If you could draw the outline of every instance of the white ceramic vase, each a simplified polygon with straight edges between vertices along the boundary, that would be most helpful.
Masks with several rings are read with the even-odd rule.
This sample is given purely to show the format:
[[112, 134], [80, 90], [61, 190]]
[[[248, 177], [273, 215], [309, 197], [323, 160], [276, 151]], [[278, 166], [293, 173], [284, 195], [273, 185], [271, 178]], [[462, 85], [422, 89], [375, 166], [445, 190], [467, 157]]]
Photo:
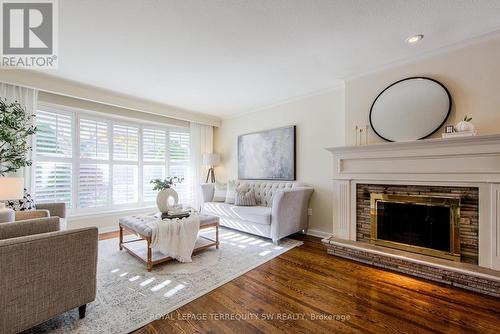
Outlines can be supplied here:
[[179, 200], [177, 192], [173, 189], [171, 188], [167, 188], [162, 190], [158, 193], [156, 201], [157, 205], [158, 208], [160, 212], [165, 213], [168, 211], [173, 209], [177, 205]]
[[475, 130], [475, 128], [473, 124], [469, 122], [465, 121], [461, 121], [455, 126], [455, 130], [458, 132], [473, 131]]

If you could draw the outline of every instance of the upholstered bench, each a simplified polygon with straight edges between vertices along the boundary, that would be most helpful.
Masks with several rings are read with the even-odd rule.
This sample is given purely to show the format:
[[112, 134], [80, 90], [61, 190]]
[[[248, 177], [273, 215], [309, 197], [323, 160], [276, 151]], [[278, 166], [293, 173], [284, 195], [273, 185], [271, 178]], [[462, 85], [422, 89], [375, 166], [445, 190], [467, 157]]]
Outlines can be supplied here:
[[[172, 260], [171, 258], [151, 249], [152, 237], [152, 229], [148, 224], [160, 219], [157, 214], [144, 214], [124, 217], [119, 219], [119, 228], [120, 230], [119, 245], [120, 250], [125, 249], [131, 254], [147, 264], [147, 270], [150, 271], [154, 265]], [[215, 240], [205, 236], [199, 236], [194, 248], [193, 253], [198, 252], [209, 247], [215, 246], [217, 250], [219, 247], [219, 217], [208, 215], [200, 215], [200, 231], [209, 228], [215, 228]], [[124, 231], [127, 231], [138, 236], [140, 239], [124, 240]], [[139, 243], [141, 241], [146, 241], [146, 245]]]

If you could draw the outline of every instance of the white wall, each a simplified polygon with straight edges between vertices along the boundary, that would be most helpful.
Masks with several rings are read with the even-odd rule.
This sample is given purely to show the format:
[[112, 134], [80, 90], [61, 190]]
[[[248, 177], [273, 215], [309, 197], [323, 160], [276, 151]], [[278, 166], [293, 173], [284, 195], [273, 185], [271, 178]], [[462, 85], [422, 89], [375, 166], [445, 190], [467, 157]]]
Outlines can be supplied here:
[[[436, 79], [444, 84], [451, 93], [453, 100], [453, 110], [446, 124], [452, 126], [463, 118], [465, 114], [473, 118], [472, 122], [480, 134], [500, 133], [500, 37], [496, 37], [432, 56], [410, 63], [398, 66], [353, 79], [345, 81], [346, 121], [346, 144], [355, 144], [355, 125], [364, 127], [369, 121], [369, 110], [374, 99], [388, 85], [403, 78], [413, 76], [426, 76]], [[383, 141], [371, 131], [369, 139], [370, 144]], [[442, 130], [432, 136], [440, 138]]]
[[290, 125], [297, 125], [297, 181], [309, 184], [315, 188], [310, 205], [313, 211], [309, 224], [310, 230], [326, 233], [332, 233], [332, 177], [333, 170], [331, 154], [323, 149], [327, 147], [344, 145], [344, 88], [340, 87], [330, 92], [308, 97], [295, 101], [261, 110], [234, 118], [223, 120], [220, 128], [216, 129], [214, 136], [214, 150], [222, 155], [222, 166], [217, 167], [216, 172], [217, 179], [223, 181], [237, 178], [237, 137], [242, 134]]

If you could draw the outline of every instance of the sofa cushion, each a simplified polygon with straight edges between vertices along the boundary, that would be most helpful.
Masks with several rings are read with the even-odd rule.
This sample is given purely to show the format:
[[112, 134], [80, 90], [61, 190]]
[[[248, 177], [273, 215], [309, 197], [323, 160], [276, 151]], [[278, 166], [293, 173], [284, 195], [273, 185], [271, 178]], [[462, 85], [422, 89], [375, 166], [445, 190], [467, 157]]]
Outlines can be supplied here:
[[236, 183], [236, 187], [245, 187], [254, 189], [257, 202], [257, 205], [271, 207], [275, 193], [281, 190], [288, 190], [293, 188], [297, 186], [297, 183], [293, 182], [259, 181], [251, 181], [238, 180]]
[[235, 205], [238, 206], [255, 206], [257, 205], [255, 195], [254, 189], [250, 189], [247, 191], [237, 189], [235, 201]]
[[227, 186], [227, 191], [225, 201], [225, 203], [230, 204], [234, 204], [235, 202], [236, 192], [237, 184], [236, 186], [236, 181], [228, 181]]
[[227, 185], [222, 183], [216, 182], [214, 186], [214, 190], [213, 201], [216, 202], [225, 202], [226, 198], [227, 189]]
[[252, 222], [256, 224], [269, 225], [271, 222], [271, 208], [262, 206], [236, 206], [232, 204], [216, 202], [208, 202], [203, 204], [202, 209], [202, 213], [206, 214]]

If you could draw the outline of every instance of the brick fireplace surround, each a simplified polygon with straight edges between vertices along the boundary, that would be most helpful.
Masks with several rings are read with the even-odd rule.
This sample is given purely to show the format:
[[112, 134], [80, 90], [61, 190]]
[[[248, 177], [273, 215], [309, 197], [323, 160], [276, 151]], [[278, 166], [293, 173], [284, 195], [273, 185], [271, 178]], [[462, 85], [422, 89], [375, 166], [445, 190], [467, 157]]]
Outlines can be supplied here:
[[388, 185], [366, 184], [357, 184], [356, 195], [356, 240], [360, 242], [370, 243], [371, 234], [370, 194], [375, 193], [391, 194], [392, 195], [446, 197], [460, 199], [460, 210], [459, 233], [461, 256], [461, 261], [467, 263], [478, 264], [478, 243], [479, 239], [478, 234], [478, 188], [472, 187], [447, 187], [427, 186], [405, 185]]
[[[330, 148], [334, 161], [334, 210], [333, 235], [323, 240], [329, 254], [354, 260], [490, 295], [500, 297], [500, 134], [474, 137], [447, 139], [431, 139], [412, 142], [388, 143], [359, 146]], [[371, 244], [370, 192], [397, 195], [420, 195], [459, 198], [461, 203], [460, 228], [460, 262], [428, 256]]]

